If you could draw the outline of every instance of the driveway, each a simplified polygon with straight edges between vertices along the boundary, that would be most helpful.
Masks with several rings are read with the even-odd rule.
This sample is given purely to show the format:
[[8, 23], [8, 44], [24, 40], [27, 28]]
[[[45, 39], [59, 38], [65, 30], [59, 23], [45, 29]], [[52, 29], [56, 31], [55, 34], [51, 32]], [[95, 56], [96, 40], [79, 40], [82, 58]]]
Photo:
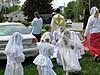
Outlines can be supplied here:
[[82, 30], [83, 23], [73, 23], [69, 25], [73, 26], [69, 29], [74, 30]]

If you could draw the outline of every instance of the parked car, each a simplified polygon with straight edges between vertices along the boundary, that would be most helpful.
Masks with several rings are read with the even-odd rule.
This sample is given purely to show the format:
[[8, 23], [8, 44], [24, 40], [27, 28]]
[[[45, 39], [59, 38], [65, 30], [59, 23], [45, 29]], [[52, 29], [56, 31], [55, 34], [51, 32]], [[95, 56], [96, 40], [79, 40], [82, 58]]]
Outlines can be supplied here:
[[29, 32], [27, 28], [28, 27], [24, 27], [26, 26], [21, 23], [14, 23], [6, 22], [4, 23], [0, 23], [0, 59], [5, 59], [6, 57], [4, 53], [5, 48], [7, 43], [8, 43], [8, 41], [14, 32], [18, 32], [22, 33], [23, 39], [23, 43], [24, 53], [26, 57], [32, 56], [36, 56], [37, 53], [38, 55], [38, 50], [36, 46], [36, 41], [37, 43], [36, 39], [37, 40], [35, 36], [34, 36], [30, 33]]
[[65, 22], [67, 24], [72, 24], [72, 20], [70, 19], [66, 19]]

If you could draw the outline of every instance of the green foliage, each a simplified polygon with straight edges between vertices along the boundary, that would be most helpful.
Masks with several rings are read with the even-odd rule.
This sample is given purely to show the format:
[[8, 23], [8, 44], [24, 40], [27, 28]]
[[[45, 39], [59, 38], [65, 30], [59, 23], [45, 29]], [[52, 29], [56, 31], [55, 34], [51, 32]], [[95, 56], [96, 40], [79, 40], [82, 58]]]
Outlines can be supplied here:
[[6, 13], [9, 13], [20, 9], [21, 7], [17, 5], [13, 6], [8, 7], [10, 8], [4, 8], [6, 9]]
[[4, 22], [5, 21], [5, 17], [4, 19], [3, 15], [5, 13], [4, 9], [1, 9], [0, 14], [0, 22]]
[[[93, 61], [93, 60], [89, 52], [87, 52], [80, 61], [81, 67], [82, 65], [82, 70], [80, 72], [70, 73], [70, 75], [100, 75], [100, 62], [99, 64], [100, 60], [99, 58], [98, 63], [94, 62]], [[23, 63], [24, 69], [24, 74], [27, 75], [38, 75], [38, 73], [36, 65], [35, 65], [31, 62], [35, 59], [33, 58], [29, 57], [31, 58], [27, 58], [25, 62]], [[54, 69], [53, 67], [54, 71], [58, 74], [56, 75], [63, 75], [64, 74], [63, 69], [63, 68], [57, 65], [55, 60], [52, 60], [54, 65]], [[0, 75], [4, 75], [5, 65], [6, 65], [6, 61], [0, 60], [1, 65], [0, 63], [1, 66], [0, 67]]]
[[30, 26], [32, 24], [26, 20], [25, 20], [20, 23], [22, 23], [26, 26]]
[[84, 10], [83, 0], [76, 0], [77, 2], [78, 13], [79, 15], [83, 15], [83, 8]]
[[68, 28], [73, 27], [71, 25], [67, 24], [65, 24], [66, 28]]
[[66, 6], [64, 10], [65, 12], [64, 11], [65, 15], [64, 13], [65, 18], [69, 18], [75, 21], [76, 21], [82, 21], [82, 19], [80, 20], [80, 15], [83, 16], [83, 8], [84, 10], [83, 0], [78, 0], [70, 2], [69, 2], [67, 6], [67, 8]]
[[64, 8], [64, 14], [65, 18], [68, 18], [73, 19], [76, 12], [75, 10], [76, 10], [75, 6], [76, 8], [76, 2], [74, 1], [70, 2], [69, 3], [67, 6], [67, 7]]
[[[77, 8], [78, 6], [77, 11], [78, 11], [77, 14], [78, 14], [77, 17], [79, 17], [79, 15], [83, 16], [83, 10], [87, 8], [91, 8], [91, 7], [95, 6], [100, 9], [100, 0], [80, 0], [76, 0], [77, 4]], [[77, 20], [82, 21], [84, 20], [79, 18], [79, 19]], [[90, 3], [88, 2], [90, 1]], [[87, 11], [87, 13], [88, 13], [88, 12]]]
[[[80, 62], [82, 69], [80, 72], [74, 72], [68, 74], [70, 75], [100, 75], [100, 58], [97, 63], [95, 62], [93, 62], [93, 58], [91, 57], [90, 52], [86, 52], [85, 56], [84, 54], [83, 57], [80, 61]], [[27, 60], [23, 63], [24, 71], [24, 75], [38, 75], [37, 66], [32, 63], [34, 59], [33, 57], [30, 57], [26, 59]], [[52, 61], [54, 66], [53, 68], [54, 70], [57, 74], [58, 75], [64, 75], [64, 72], [62, 67], [57, 65], [56, 60], [53, 59]], [[0, 75], [4, 75], [5, 65], [6, 65], [6, 61], [4, 61], [0, 60]]]
[[[90, 8], [94, 6], [95, 6], [100, 9], [100, 0], [90, 0]], [[89, 7], [89, 0], [85, 0], [83, 2], [86, 6], [86, 3]]]
[[0, 13], [0, 22], [4, 22], [5, 18], [4, 18], [2, 13]]

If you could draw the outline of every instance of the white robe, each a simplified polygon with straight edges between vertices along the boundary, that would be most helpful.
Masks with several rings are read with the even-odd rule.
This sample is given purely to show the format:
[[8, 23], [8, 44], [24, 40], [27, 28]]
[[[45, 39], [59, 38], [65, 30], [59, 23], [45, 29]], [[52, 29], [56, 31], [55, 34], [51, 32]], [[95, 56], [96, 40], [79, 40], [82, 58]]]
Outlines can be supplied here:
[[53, 67], [52, 61], [50, 60], [50, 56], [52, 56], [54, 51], [53, 50], [54, 46], [49, 43], [45, 42], [41, 42], [37, 44], [37, 46], [39, 50], [39, 54], [34, 60], [33, 62], [36, 66], [37, 64], [37, 70], [38, 68], [39, 75], [55, 75], [57, 74], [53, 71], [52, 67]]
[[24, 60], [25, 58], [23, 53], [21, 53], [17, 56], [15, 56], [15, 54], [11, 56], [12, 55], [7, 54], [7, 63], [5, 71], [5, 74], [3, 75], [24, 75], [23, 70], [22, 64], [21, 64]]
[[89, 35], [87, 34], [95, 33], [99, 33], [100, 31], [100, 13], [98, 18], [93, 17], [95, 16], [93, 15], [91, 15], [88, 20], [88, 21], [84, 35], [85, 36]]

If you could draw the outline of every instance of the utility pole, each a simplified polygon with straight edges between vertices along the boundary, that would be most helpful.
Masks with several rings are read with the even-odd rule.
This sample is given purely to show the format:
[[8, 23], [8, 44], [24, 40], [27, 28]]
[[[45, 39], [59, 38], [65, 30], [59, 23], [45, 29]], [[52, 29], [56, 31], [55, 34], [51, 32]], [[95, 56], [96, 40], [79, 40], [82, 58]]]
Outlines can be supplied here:
[[89, 0], [89, 10], [90, 12], [91, 5], [91, 1]]
[[9, 8], [10, 6], [10, 0], [8, 0]]
[[74, 4], [74, 23], [76, 20], [76, 4]]

